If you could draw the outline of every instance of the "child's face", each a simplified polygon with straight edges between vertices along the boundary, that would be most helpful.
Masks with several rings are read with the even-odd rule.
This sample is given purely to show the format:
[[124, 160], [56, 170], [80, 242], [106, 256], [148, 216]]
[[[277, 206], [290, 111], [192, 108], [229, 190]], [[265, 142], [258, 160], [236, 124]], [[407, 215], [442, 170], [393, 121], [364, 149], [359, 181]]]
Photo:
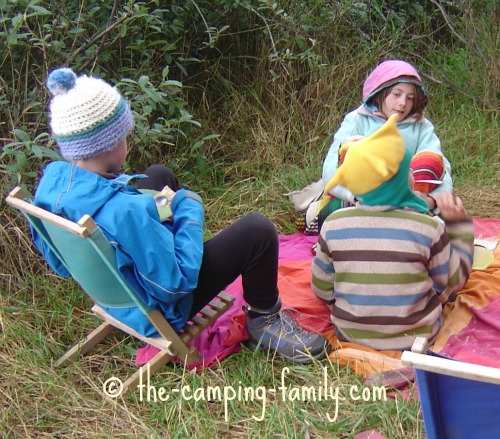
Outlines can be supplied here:
[[415, 85], [413, 84], [401, 82], [394, 85], [384, 100], [381, 111], [388, 118], [394, 114], [398, 114], [398, 123], [410, 115], [413, 109], [415, 98]]

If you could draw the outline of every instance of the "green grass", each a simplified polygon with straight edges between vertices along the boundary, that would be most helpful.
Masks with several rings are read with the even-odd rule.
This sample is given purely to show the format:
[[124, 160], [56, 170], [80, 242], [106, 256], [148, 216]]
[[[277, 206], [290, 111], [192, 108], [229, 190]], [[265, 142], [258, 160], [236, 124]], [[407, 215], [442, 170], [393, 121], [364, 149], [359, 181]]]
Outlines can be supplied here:
[[[358, 432], [373, 428], [391, 438], [422, 438], [422, 427], [418, 417], [418, 403], [390, 398], [365, 387], [360, 379], [350, 369], [325, 360], [309, 365], [290, 365], [277, 358], [244, 349], [212, 368], [198, 372], [188, 371], [180, 365], [168, 365], [151, 378], [149, 393], [134, 389], [125, 397], [112, 401], [103, 397], [102, 384], [112, 376], [124, 379], [135, 370], [133, 361], [136, 344], [120, 334], [112, 336], [93, 351], [65, 368], [54, 368], [53, 362], [68, 346], [98, 324], [88, 311], [89, 303], [71, 281], [48, 279], [30, 283], [10, 296], [2, 298], [3, 337], [0, 343], [0, 373], [3, 408], [0, 414], [0, 424], [4, 437], [166, 437], [170, 438], [227, 437], [297, 438], [308, 437], [351, 438]], [[161, 387], [169, 397], [158, 398]], [[325, 402], [325, 379], [330, 393]], [[173, 389], [186, 392], [183, 397]], [[225, 405], [224, 388], [228, 392]]]
[[466, 186], [471, 184], [476, 187], [497, 185], [500, 180], [500, 150], [498, 140], [499, 124], [498, 111], [477, 108], [470, 99], [450, 99], [450, 94], [442, 90], [432, 95], [431, 118], [436, 127], [436, 132], [441, 139], [443, 150], [452, 164], [455, 185]]
[[[245, 347], [212, 368], [196, 372], [187, 370], [179, 364], [167, 365], [151, 378], [150, 384], [158, 392], [162, 387], [169, 396], [168, 400], [155, 399], [135, 388], [123, 398], [109, 400], [103, 396], [103, 383], [111, 377], [125, 379], [136, 370], [134, 355], [139, 344], [119, 332], [115, 333], [89, 353], [67, 367], [55, 368], [53, 362], [78, 340], [99, 324], [90, 311], [91, 302], [73, 281], [59, 278], [49, 272], [39, 258], [32, 255], [21, 264], [22, 272], [11, 271], [8, 279], [2, 275], [3, 285], [0, 300], [0, 316], [2, 327], [0, 342], [0, 402], [0, 430], [5, 438], [44, 437], [82, 437], [91, 438], [114, 437], [187, 438], [209, 437], [220, 438], [305, 438], [352, 438], [356, 433], [373, 428], [390, 438], [422, 438], [422, 428], [417, 401], [408, 402], [401, 398], [384, 398], [364, 386], [360, 377], [347, 367], [338, 365], [327, 359], [308, 365], [293, 365], [259, 352], [252, 352]], [[3, 225], [3, 231], [12, 245], [20, 236], [24, 225], [16, 220]], [[253, 401], [250, 394], [228, 398], [224, 405], [224, 387], [254, 393]], [[317, 400], [326, 380], [331, 393], [327, 401], [322, 389], [322, 401]], [[219, 389], [223, 398], [208, 398], [213, 389]], [[362, 400], [363, 392], [376, 396], [375, 400]], [[8, 247], [11, 251], [5, 255], [10, 258], [19, 253], [14, 247]], [[32, 250], [31, 244], [22, 237], [20, 245]], [[287, 390], [284, 398], [281, 388], [284, 381]], [[310, 393], [300, 396], [304, 385]], [[184, 398], [178, 392], [184, 388], [187, 392]]]

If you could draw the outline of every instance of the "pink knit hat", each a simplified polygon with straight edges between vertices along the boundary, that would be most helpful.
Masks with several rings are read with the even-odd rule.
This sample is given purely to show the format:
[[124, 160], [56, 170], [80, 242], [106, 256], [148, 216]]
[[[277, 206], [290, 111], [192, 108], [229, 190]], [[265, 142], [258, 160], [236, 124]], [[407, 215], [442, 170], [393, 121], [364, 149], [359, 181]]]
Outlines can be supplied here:
[[398, 82], [397, 79], [401, 77], [405, 77], [404, 81], [414, 83], [420, 86], [425, 94], [422, 84], [421, 77], [413, 66], [406, 62], [401, 60], [389, 60], [381, 63], [373, 70], [367, 78], [363, 86], [363, 93], [362, 91], [363, 102], [366, 102], [370, 98], [381, 89]]

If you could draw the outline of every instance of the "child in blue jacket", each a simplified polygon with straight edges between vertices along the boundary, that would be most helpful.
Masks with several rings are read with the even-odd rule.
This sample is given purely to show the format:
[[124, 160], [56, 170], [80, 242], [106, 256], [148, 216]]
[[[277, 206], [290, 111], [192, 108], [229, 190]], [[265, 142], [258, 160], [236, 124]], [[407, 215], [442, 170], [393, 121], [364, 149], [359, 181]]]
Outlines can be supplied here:
[[[125, 280], [146, 304], [161, 311], [177, 331], [207, 303], [241, 274], [244, 298], [248, 305], [247, 327], [251, 345], [275, 352], [292, 362], [305, 363], [324, 356], [327, 343], [324, 337], [304, 331], [281, 307], [277, 285], [278, 241], [275, 226], [266, 218], [257, 214], [250, 214], [238, 220], [207, 242], [203, 242], [204, 210], [201, 198], [195, 193], [179, 187], [177, 180], [169, 169], [160, 165], [152, 165], [141, 175], [119, 174], [128, 152], [126, 137], [135, 124], [127, 102], [116, 89], [101, 79], [84, 76], [77, 77], [70, 68], [54, 70], [48, 77], [47, 86], [54, 96], [50, 103], [50, 126], [64, 161], [56, 161], [46, 167], [35, 194], [35, 205], [77, 222], [84, 214], [91, 215], [113, 246], [119, 271]], [[146, 336], [157, 336], [156, 330], [136, 307], [124, 309], [106, 309], [109, 313]], [[168, 185], [174, 192], [171, 202], [172, 217], [165, 221], [161, 220], [152, 194], [142, 193], [141, 189], [161, 190]], [[65, 268], [32, 229], [35, 244], [58, 275], [69, 276]]]

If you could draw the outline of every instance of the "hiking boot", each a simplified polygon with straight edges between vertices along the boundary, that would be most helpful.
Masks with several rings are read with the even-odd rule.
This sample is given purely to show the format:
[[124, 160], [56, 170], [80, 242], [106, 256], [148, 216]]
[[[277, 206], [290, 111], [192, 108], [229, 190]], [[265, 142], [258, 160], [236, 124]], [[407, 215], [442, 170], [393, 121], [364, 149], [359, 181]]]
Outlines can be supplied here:
[[321, 335], [307, 332], [298, 325], [295, 316], [301, 315], [297, 310], [290, 308], [280, 308], [278, 311], [253, 317], [248, 316], [246, 327], [249, 335], [248, 347], [253, 350], [260, 347], [261, 350], [275, 352], [290, 362], [302, 364], [309, 363], [316, 359], [323, 359], [330, 350], [330, 343]]

